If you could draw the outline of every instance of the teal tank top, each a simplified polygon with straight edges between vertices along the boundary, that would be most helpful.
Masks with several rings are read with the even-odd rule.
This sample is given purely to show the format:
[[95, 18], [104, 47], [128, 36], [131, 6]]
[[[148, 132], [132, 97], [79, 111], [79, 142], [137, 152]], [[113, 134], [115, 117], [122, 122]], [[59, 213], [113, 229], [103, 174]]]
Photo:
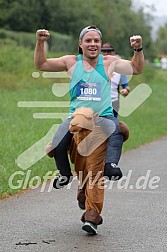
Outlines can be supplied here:
[[94, 112], [99, 114], [99, 116], [104, 116], [113, 115], [113, 108], [111, 104], [110, 87], [107, 76], [104, 69], [103, 58], [102, 54], [99, 54], [98, 58], [98, 62], [96, 66], [91, 72], [87, 72], [84, 67], [83, 65], [82, 56], [80, 53], [77, 57], [77, 61], [72, 75], [69, 87], [70, 91], [70, 112], [69, 116], [70, 118], [72, 114], [77, 108], [82, 107], [88, 107], [92, 108]]

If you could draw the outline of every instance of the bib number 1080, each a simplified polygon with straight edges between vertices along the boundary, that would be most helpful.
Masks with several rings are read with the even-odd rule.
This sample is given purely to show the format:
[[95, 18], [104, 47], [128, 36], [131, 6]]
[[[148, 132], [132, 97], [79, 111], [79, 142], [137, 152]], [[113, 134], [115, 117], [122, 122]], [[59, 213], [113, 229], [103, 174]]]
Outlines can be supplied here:
[[81, 91], [81, 95], [96, 95], [97, 93], [97, 89], [95, 88], [81, 88], [80, 91]]

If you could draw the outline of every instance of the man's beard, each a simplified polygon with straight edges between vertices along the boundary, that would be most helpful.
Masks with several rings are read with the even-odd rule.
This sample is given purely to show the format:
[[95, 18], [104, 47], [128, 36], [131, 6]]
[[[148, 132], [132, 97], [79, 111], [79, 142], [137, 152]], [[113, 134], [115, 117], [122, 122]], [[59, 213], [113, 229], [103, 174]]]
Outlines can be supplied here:
[[87, 56], [86, 54], [87, 58], [91, 59], [95, 59], [99, 56], [96, 54], [97, 55], [92, 55], [88, 54]]
[[97, 55], [95, 56], [89, 56], [90, 59], [94, 59], [98, 57]]

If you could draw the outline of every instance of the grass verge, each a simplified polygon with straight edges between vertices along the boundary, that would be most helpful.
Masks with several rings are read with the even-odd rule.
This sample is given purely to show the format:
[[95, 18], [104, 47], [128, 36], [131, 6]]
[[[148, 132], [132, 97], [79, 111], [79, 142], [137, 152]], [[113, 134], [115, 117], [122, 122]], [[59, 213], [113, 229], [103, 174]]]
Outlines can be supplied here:
[[[49, 170], [51, 175], [55, 170], [54, 160], [47, 157], [44, 157], [26, 170], [23, 170], [17, 165], [16, 160], [20, 154], [40, 139], [45, 136], [53, 124], [61, 122], [54, 119], [34, 119], [32, 115], [36, 112], [68, 112], [68, 110], [59, 108], [21, 108], [16, 105], [20, 101], [49, 101], [62, 100], [62, 98], [56, 98], [52, 92], [52, 86], [55, 80], [42, 78], [41, 73], [38, 79], [32, 78], [32, 72], [36, 71], [33, 64], [33, 51], [20, 47], [12, 46], [1, 47], [0, 51], [1, 55], [0, 64], [2, 71], [0, 86], [1, 86], [0, 100], [1, 104], [1, 111], [0, 115], [1, 119], [0, 136], [1, 140], [0, 165], [0, 197], [2, 198], [15, 193], [22, 189], [26, 189], [31, 185], [32, 188], [37, 187], [38, 183], [42, 182], [45, 175]], [[166, 104], [167, 96], [166, 87], [167, 72], [146, 65], [144, 73], [138, 76], [134, 76], [129, 83], [132, 91], [139, 83], [146, 83], [152, 88], [152, 95], [137, 109], [133, 113], [127, 117], [120, 117], [120, 119], [127, 123], [130, 129], [130, 139], [124, 144], [123, 151], [130, 150], [167, 134], [166, 120], [167, 110]], [[13, 189], [9, 185], [9, 180], [14, 173], [16, 173], [12, 181]], [[68, 99], [66, 95], [63, 99]]]

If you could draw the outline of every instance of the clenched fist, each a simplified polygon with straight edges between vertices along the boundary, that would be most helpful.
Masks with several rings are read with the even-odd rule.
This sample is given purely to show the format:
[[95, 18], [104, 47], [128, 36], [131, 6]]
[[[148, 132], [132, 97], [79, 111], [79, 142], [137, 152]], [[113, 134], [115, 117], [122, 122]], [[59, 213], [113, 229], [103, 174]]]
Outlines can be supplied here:
[[138, 49], [142, 48], [142, 37], [139, 35], [135, 35], [131, 37], [130, 36], [130, 41], [131, 47], [135, 48], [133, 49]]
[[50, 35], [49, 31], [44, 29], [39, 29], [38, 31], [37, 29], [36, 35], [36, 39], [39, 41], [45, 41], [49, 39]]

